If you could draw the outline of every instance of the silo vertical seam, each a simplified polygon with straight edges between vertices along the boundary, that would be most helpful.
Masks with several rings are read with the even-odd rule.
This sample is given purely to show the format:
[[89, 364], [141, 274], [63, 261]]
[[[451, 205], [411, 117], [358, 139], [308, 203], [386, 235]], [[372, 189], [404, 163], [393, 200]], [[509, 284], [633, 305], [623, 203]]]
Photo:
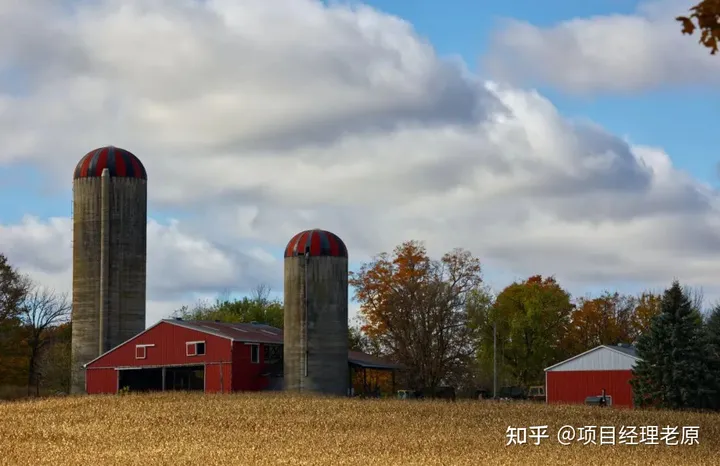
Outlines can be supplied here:
[[[310, 253], [307, 247], [305, 252], [304, 273], [305, 284], [304, 289], [304, 304], [303, 317], [304, 321], [303, 330], [303, 356], [304, 360], [303, 369], [304, 377], [308, 376], [309, 355], [308, 340], [308, 328], [309, 306], [309, 295], [308, 290], [309, 286], [308, 281], [309, 280], [308, 275], [310, 257]], [[303, 387], [305, 384], [303, 381]]]
[[99, 330], [99, 355], [106, 351], [107, 325], [108, 316], [108, 305], [109, 269], [110, 207], [110, 181], [109, 170], [104, 168], [101, 177], [101, 235], [100, 258], [100, 288]]

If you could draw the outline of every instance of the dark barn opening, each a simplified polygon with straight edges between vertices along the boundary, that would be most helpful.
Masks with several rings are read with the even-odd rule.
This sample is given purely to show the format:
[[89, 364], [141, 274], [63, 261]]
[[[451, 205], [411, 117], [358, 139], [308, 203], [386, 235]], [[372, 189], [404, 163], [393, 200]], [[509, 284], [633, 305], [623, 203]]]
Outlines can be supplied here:
[[121, 390], [126, 387], [132, 392], [158, 391], [162, 390], [162, 368], [152, 368], [150, 369], [124, 369], [119, 371], [119, 387]]
[[198, 391], [204, 391], [204, 366], [191, 366], [187, 367], [170, 367], [166, 368], [165, 383], [165, 390]]
[[185, 367], [175, 367], [132, 369], [123, 369], [119, 371], [119, 388], [122, 390], [125, 386], [132, 392], [162, 391], [167, 390], [190, 391], [204, 391], [204, 366], [189, 366]]

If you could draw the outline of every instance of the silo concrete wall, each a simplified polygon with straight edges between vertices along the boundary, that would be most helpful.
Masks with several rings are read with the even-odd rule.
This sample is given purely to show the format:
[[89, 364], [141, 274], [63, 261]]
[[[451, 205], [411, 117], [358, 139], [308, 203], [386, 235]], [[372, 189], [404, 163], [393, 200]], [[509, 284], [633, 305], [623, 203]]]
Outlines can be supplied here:
[[108, 263], [107, 298], [103, 344], [100, 343], [101, 289], [102, 199], [102, 182], [100, 177], [76, 178], [74, 186], [73, 233], [73, 292], [71, 393], [85, 393], [85, 375], [82, 365], [139, 333], [145, 329], [147, 219], [147, 184], [145, 180], [124, 177], [110, 178], [108, 191], [110, 196], [108, 222], [109, 237], [107, 243], [110, 251], [105, 251]]
[[307, 267], [305, 256], [285, 258], [284, 365], [284, 381], [286, 390], [307, 391], [331, 395], [345, 396], [349, 385], [348, 362], [348, 260], [343, 257], [308, 257]]
[[99, 340], [100, 279], [101, 215], [101, 178], [82, 178], [74, 181], [73, 224], [73, 281], [72, 302], [71, 393], [85, 393], [85, 377], [82, 365], [98, 356]]
[[146, 325], [146, 278], [147, 256], [147, 184], [145, 180], [134, 178], [114, 178], [111, 184], [109, 278], [109, 313], [106, 352], [143, 331]]

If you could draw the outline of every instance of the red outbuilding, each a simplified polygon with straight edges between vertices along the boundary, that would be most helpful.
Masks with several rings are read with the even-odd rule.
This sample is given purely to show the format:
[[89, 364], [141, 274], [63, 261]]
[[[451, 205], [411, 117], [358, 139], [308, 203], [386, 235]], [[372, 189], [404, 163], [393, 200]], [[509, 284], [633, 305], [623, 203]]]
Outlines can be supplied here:
[[[226, 393], [240, 391], [281, 390], [282, 386], [283, 333], [281, 329], [258, 323], [225, 323], [174, 319], [160, 321], [134, 337], [86, 364], [86, 393], [91, 394], [113, 394], [126, 387], [131, 391], [198, 390], [208, 393]], [[394, 371], [398, 366], [373, 356], [351, 351], [348, 356], [348, 364], [353, 368], [368, 368]]]
[[545, 369], [546, 379], [546, 403], [579, 404], [585, 403], [587, 397], [600, 396], [605, 389], [605, 394], [608, 399], [608, 405], [626, 407], [633, 407], [633, 393], [630, 383], [633, 367], [639, 359], [634, 348], [627, 345], [601, 345]]

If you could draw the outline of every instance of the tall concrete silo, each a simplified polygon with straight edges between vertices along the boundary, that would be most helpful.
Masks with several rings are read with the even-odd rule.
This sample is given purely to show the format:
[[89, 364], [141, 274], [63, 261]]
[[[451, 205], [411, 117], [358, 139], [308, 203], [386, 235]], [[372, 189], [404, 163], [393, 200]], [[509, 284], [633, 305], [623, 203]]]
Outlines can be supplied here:
[[73, 271], [71, 393], [85, 393], [85, 374], [82, 365], [145, 330], [146, 310], [147, 182], [147, 175], [144, 167], [138, 158], [126, 150], [110, 146], [94, 150], [85, 155], [75, 167], [73, 186]]
[[286, 390], [305, 391], [331, 395], [346, 395], [349, 385], [348, 352], [348, 254], [346, 246], [338, 236], [327, 231], [316, 229], [301, 232], [292, 238], [285, 249], [284, 260], [284, 382]]

